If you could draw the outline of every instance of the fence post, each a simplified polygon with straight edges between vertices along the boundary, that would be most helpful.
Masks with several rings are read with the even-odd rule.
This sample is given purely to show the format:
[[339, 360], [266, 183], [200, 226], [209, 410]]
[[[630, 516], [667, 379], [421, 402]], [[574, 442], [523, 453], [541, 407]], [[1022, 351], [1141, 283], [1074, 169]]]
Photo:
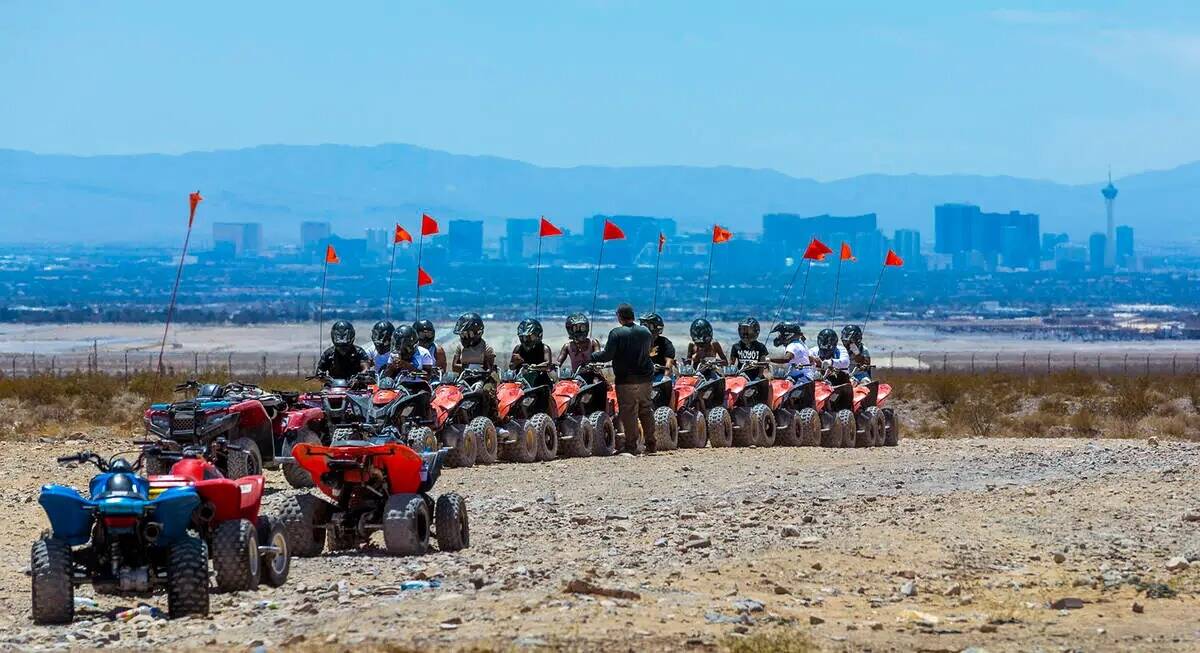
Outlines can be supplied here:
[[1145, 367], [1145, 375], [1148, 377], [1150, 374], [1150, 361], [1151, 355], [1147, 352]]
[[303, 355], [298, 353], [296, 359], [296, 376], [299, 377], [301, 376], [301, 356]]
[[1051, 374], [1051, 352], [1047, 351], [1047, 364], [1046, 368], [1047, 374]]
[[1096, 367], [1097, 375], [1101, 375], [1101, 356], [1098, 352], [1096, 359]]
[[971, 374], [974, 375], [976, 371], [975, 362], [976, 355], [974, 350], [971, 355], [971, 360], [970, 364], [971, 368]]
[[1027, 352], [1023, 352], [1022, 357], [1022, 374], [1025, 375], [1027, 374]]
[[11, 363], [12, 375], [15, 379], [17, 370], [16, 362], [17, 358], [15, 354], [12, 358]]
[[128, 354], [128, 350], [125, 350], [123, 356], [124, 365], [123, 363], [124, 371], [124, 376], [127, 384], [129, 380], [129, 364], [128, 360], [129, 358]]
[[230, 378], [234, 377], [233, 376], [233, 354], [231, 351], [228, 355], [227, 371]]
[[1077, 352], [1073, 352], [1072, 361], [1072, 371], [1075, 372], [1077, 371]]
[[916, 360], [917, 368], [918, 373], [921, 369], [921, 365], [922, 353], [918, 351]]
[[996, 352], [994, 358], [994, 372], [998, 373], [999, 371], [999, 356], [1000, 356], [999, 352]]
[[265, 352], [262, 356], [262, 376], [265, 377], [267, 376], [267, 355]]
[[947, 370], [947, 362], [948, 354], [945, 352], [943, 352], [943, 366], [942, 370], [944, 374]]
[[1177, 375], [1177, 354], [1173, 354], [1172, 359], [1172, 375]]
[[1129, 370], [1128, 365], [1129, 358], [1129, 354], [1127, 352], [1124, 356], [1123, 369], [1123, 373], [1127, 375]]
[[[893, 371], [895, 368], [895, 364], [894, 360], [895, 354], [894, 348], [890, 353], [890, 357], [889, 368]], [[299, 356], [298, 359], [298, 367], [297, 372], [299, 377]]]

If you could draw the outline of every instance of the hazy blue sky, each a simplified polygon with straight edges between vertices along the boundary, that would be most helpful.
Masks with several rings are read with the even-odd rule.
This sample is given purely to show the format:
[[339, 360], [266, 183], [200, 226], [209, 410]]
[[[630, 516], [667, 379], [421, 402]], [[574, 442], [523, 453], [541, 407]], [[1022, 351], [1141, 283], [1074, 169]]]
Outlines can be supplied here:
[[462, 153], [493, 154], [548, 165], [661, 163], [766, 167], [821, 180], [877, 172], [1009, 174], [1075, 182], [1099, 179], [1110, 161], [1116, 175], [1200, 160], [1200, 3], [1105, 2], [1050, 3], [918, 2], [839, 3], [761, 2], [483, 2], [355, 3], [0, 2], [0, 147], [62, 153], [177, 152], [275, 143], [410, 143]]

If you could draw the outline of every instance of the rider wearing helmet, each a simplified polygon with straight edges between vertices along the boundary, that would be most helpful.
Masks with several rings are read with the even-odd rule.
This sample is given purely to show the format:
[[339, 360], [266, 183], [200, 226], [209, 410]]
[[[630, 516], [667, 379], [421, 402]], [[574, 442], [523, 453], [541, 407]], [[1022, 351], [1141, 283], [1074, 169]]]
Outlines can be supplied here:
[[317, 364], [317, 371], [325, 373], [333, 378], [348, 379], [363, 371], [367, 370], [371, 363], [371, 359], [364, 349], [354, 344], [355, 332], [353, 325], [349, 322], [344, 320], [338, 320], [332, 325], [330, 334], [332, 345], [324, 351]]
[[691, 341], [688, 346], [687, 359], [692, 365], [697, 365], [706, 359], [714, 358], [722, 365], [728, 363], [725, 354], [719, 342], [713, 340], [713, 331], [711, 323], [703, 317], [692, 322], [689, 330]]
[[480, 314], [473, 312], [468, 312], [461, 315], [457, 321], [454, 330], [454, 334], [459, 336], [459, 344], [455, 347], [451, 361], [451, 370], [459, 373], [469, 365], [479, 365], [486, 371], [495, 371], [495, 354], [493, 349], [483, 340], [484, 324]]
[[447, 370], [445, 351], [435, 343], [436, 332], [432, 322], [428, 319], [415, 321], [412, 326], [417, 335], [419, 345], [429, 351], [434, 358], [436, 367], [440, 370]]
[[663, 318], [654, 311], [641, 316], [640, 324], [648, 329], [653, 337], [651, 342], [650, 357], [656, 368], [655, 381], [661, 380], [664, 375], [672, 375], [674, 371], [676, 354], [673, 343], [663, 335], [665, 324]]
[[373, 325], [371, 336], [375, 349], [372, 356], [375, 372], [380, 372], [386, 367], [392, 347], [392, 341], [395, 328], [391, 322], [386, 320], [382, 320]]
[[[759, 341], [760, 327], [758, 320], [752, 317], [747, 317], [738, 323], [738, 342], [734, 343], [730, 351], [730, 363], [740, 367], [748, 363], [756, 363], [768, 361], [769, 352], [765, 345]], [[762, 369], [747, 370], [752, 379], [762, 375]]]
[[824, 328], [817, 335], [817, 346], [810, 348], [809, 353], [810, 358], [823, 367], [843, 372], [848, 371], [848, 360], [843, 351], [838, 345], [838, 333], [830, 328]]
[[564, 325], [569, 339], [560, 350], [557, 361], [557, 366], [562, 366], [565, 361], [569, 360], [572, 370], [577, 370], [583, 365], [589, 362], [591, 353], [601, 350], [597, 340], [590, 337], [590, 321], [584, 313], [576, 312], [567, 317]]
[[815, 379], [815, 375], [808, 349], [804, 343], [804, 335], [799, 324], [790, 322], [777, 322], [770, 332], [777, 334], [773, 341], [774, 346], [784, 348], [784, 355], [779, 357], [771, 357], [771, 362], [788, 366], [788, 374], [791, 379], [798, 383], [802, 381]]
[[841, 333], [841, 342], [843, 347], [848, 355], [849, 361], [854, 371], [852, 375], [855, 381], [861, 383], [870, 381], [870, 375], [872, 368], [870, 354], [863, 344], [863, 333], [860, 326], [851, 324], [844, 327]]
[[537, 319], [527, 318], [518, 323], [517, 334], [519, 342], [513, 349], [510, 359], [509, 368], [515, 370], [527, 364], [539, 364], [553, 361], [553, 355], [550, 347], [543, 342], [543, 327]]
[[410, 325], [403, 325], [394, 332], [392, 353], [383, 376], [394, 377], [409, 372], [428, 372], [433, 369], [435, 362], [431, 353], [425, 348], [419, 345], [416, 331]]

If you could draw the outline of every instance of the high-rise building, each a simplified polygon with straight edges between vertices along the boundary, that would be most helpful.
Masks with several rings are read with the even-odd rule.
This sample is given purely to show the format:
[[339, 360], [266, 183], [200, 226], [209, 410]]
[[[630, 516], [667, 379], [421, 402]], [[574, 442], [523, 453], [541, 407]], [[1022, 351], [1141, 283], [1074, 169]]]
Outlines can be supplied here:
[[973, 225], [979, 221], [980, 211], [978, 206], [967, 204], [952, 204], [935, 205], [935, 253], [954, 255], [974, 249], [972, 245], [972, 235]]
[[1116, 241], [1115, 252], [1117, 265], [1128, 268], [1134, 267], [1135, 262], [1134, 249], [1134, 232], [1132, 227], [1124, 225], [1116, 227], [1115, 232]]
[[762, 216], [762, 238], [765, 254], [777, 258], [798, 256], [810, 240], [816, 237], [836, 250], [842, 241], [851, 246], [857, 258], [866, 261], [882, 260], [884, 253], [884, 238], [877, 226], [877, 214], [871, 213], [855, 216], [834, 216], [826, 214], [808, 217], [787, 213], [775, 213]]
[[1012, 211], [1005, 213], [987, 213], [970, 204], [943, 204], [935, 207], [935, 252], [954, 256], [956, 261], [970, 262], [973, 267], [981, 258], [961, 255], [971, 252], [978, 252], [981, 256], [985, 268], [994, 268], [998, 265], [1013, 268], [1039, 269], [1040, 265], [1041, 249], [1039, 238], [1039, 215]]
[[1042, 246], [1041, 256], [1043, 260], [1057, 260], [1056, 247], [1060, 244], [1069, 242], [1069, 236], [1065, 233], [1044, 233], [1041, 240]]
[[382, 229], [368, 228], [366, 231], [366, 252], [377, 255], [382, 254], [390, 251], [392, 245], [391, 238], [394, 234], [394, 231], [389, 229]]
[[329, 222], [306, 221], [301, 223], [300, 228], [300, 244], [303, 249], [310, 249], [318, 247], [328, 242], [331, 236], [331, 226]]
[[1092, 273], [1101, 273], [1109, 268], [1106, 261], [1107, 239], [1103, 233], [1095, 233], [1090, 236], [1088, 249], [1089, 259], [1089, 268]]
[[1053, 257], [1056, 271], [1076, 274], [1084, 271], [1088, 262], [1088, 249], [1082, 245], [1075, 244], [1064, 241], [1055, 245]]
[[[539, 227], [539, 221], [535, 219], [521, 219], [511, 218], [506, 220], [506, 225], [503, 249], [506, 258], [509, 263], [519, 262], [527, 256], [526, 249], [526, 244], [530, 235], [536, 237]], [[532, 244], [536, 246], [536, 242]]]
[[645, 251], [648, 245], [656, 247], [660, 232], [671, 240], [676, 234], [676, 222], [672, 219], [647, 216], [619, 215], [594, 215], [584, 220], [583, 239], [585, 243], [600, 243], [605, 222], [610, 221], [622, 230], [625, 235], [624, 239], [606, 242], [603, 259], [605, 263], [632, 265], [637, 261], [638, 255]]
[[213, 233], [214, 249], [225, 251], [234, 256], [255, 256], [261, 251], [262, 239], [262, 227], [260, 223], [213, 223]]
[[479, 262], [483, 255], [483, 222], [468, 220], [450, 220], [448, 226], [449, 242], [448, 246], [451, 250], [452, 260], [463, 262]]
[[921, 258], [921, 241], [919, 231], [911, 229], [898, 229], [894, 231], [893, 247], [898, 255], [906, 261], [911, 261], [915, 264], [919, 262]]
[[1117, 188], [1112, 183], [1110, 170], [1108, 184], [1100, 190], [1105, 201], [1106, 211], [1106, 248], [1104, 254], [1104, 266], [1110, 269], [1116, 266], [1116, 244], [1114, 218], [1114, 208], [1115, 200], [1118, 194]]

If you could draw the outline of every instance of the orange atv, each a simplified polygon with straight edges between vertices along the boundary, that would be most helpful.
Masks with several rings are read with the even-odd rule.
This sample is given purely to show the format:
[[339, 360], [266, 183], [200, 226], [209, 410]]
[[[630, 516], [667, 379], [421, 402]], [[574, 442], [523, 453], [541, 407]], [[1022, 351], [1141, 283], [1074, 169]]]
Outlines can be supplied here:
[[555, 421], [561, 445], [568, 456], [605, 456], [614, 454], [618, 444], [615, 418], [617, 408], [615, 390], [602, 374], [603, 365], [598, 363], [586, 363], [572, 373], [562, 373], [551, 391], [551, 414]]
[[714, 447], [730, 446], [732, 442], [733, 425], [729, 410], [724, 406], [725, 390], [725, 378], [720, 374], [714, 358], [693, 367], [688, 365], [681, 367], [680, 372], [674, 383], [675, 408], [679, 429], [678, 442], [680, 448], [703, 448], [711, 440]]
[[553, 369], [550, 363], [524, 365], [518, 372], [505, 371], [497, 388], [497, 402], [494, 418], [501, 457], [513, 461], [527, 463], [537, 460], [550, 460], [556, 457], [559, 443], [557, 428], [551, 416], [552, 406], [551, 392], [554, 382], [549, 373]]

